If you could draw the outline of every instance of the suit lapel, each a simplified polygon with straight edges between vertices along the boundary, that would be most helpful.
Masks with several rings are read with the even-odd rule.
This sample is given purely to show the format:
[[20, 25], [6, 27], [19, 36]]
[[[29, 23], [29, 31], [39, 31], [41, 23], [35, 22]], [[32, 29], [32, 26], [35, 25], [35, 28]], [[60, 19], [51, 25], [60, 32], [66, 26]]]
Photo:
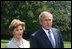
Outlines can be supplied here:
[[42, 40], [43, 40], [45, 45], [51, 48], [52, 48], [51, 42], [50, 41], [43, 29], [41, 27], [41, 34]]
[[56, 30], [53, 28], [51, 28], [54, 35], [56, 45], [56, 49], [58, 46], [58, 40], [57, 35], [58, 37]]

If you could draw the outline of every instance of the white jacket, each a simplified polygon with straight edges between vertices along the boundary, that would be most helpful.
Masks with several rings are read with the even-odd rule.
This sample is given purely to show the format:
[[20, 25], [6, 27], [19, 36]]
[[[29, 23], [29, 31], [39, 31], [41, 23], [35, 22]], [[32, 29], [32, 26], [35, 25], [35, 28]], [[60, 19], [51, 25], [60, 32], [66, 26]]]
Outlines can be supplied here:
[[23, 44], [19, 44], [13, 37], [12, 40], [4, 46], [6, 47], [4, 48], [29, 48], [30, 46], [29, 42], [27, 40], [23, 39], [21, 40], [23, 40]]

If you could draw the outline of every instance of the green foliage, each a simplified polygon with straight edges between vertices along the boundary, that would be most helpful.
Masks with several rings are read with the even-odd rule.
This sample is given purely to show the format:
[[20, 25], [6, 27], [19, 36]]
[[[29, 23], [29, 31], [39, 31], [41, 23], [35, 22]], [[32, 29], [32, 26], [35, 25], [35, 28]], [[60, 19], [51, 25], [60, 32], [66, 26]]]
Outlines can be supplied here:
[[41, 26], [39, 23], [39, 18], [38, 18], [40, 13], [43, 11], [47, 11], [52, 13], [53, 15], [53, 27], [58, 28], [60, 31], [61, 29], [61, 32], [63, 36], [64, 40], [71, 40], [71, 1], [1, 1], [1, 37], [2, 37], [7, 34], [8, 35], [9, 35], [9, 31], [8, 28], [10, 24], [13, 19], [20, 19], [20, 20], [25, 22], [26, 24], [26, 29], [24, 33], [24, 37], [27, 38], [29, 38], [31, 34], [38, 30]]

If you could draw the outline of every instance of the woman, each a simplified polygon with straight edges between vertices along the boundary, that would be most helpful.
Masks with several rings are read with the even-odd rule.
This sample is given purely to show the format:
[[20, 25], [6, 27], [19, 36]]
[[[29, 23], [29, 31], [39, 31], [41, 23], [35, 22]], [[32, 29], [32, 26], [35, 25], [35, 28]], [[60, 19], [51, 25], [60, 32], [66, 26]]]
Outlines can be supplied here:
[[10, 33], [13, 37], [10, 42], [5, 45], [5, 48], [29, 48], [29, 42], [22, 38], [23, 32], [25, 29], [25, 23], [20, 21], [21, 20], [14, 19], [11, 23], [9, 27], [9, 29]]

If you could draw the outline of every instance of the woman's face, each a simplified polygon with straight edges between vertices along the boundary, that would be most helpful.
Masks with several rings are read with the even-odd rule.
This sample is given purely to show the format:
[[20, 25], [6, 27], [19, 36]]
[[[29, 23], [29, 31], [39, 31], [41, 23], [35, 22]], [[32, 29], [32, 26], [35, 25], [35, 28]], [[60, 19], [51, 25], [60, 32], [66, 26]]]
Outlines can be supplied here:
[[19, 39], [22, 38], [23, 33], [23, 29], [21, 25], [18, 26], [18, 27], [14, 29], [13, 33], [14, 37]]

